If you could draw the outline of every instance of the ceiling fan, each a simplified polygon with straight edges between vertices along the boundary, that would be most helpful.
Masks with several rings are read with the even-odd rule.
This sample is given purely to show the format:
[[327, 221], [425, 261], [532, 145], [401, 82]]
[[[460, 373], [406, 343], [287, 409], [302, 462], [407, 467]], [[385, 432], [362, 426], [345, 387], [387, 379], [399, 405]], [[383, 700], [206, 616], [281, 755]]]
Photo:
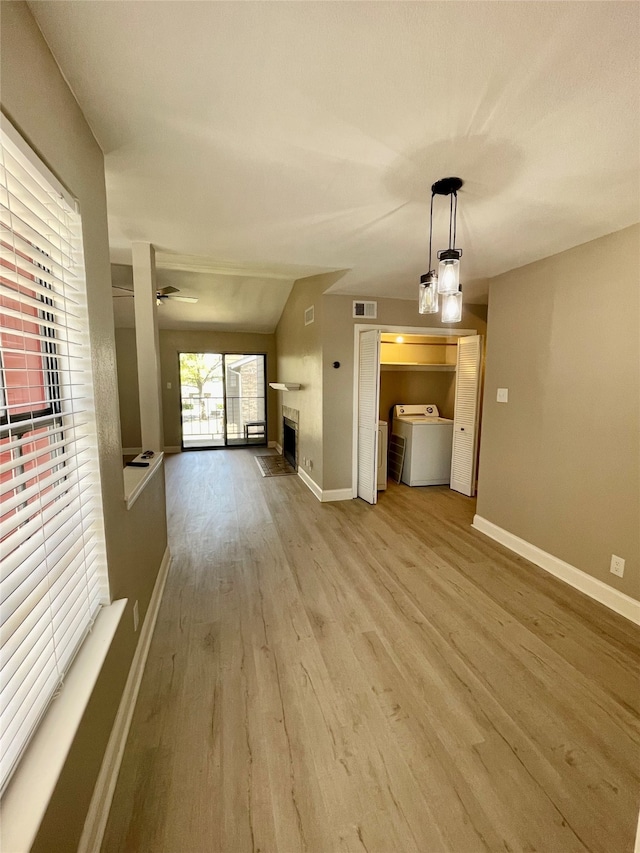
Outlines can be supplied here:
[[[198, 298], [194, 297], [173, 295], [180, 292], [178, 288], [168, 286], [156, 290], [156, 301], [157, 305], [161, 305], [163, 301], [168, 299], [188, 303], [198, 303]], [[133, 291], [123, 287], [113, 285], [112, 289], [122, 291], [124, 293], [113, 293], [113, 298], [125, 298], [134, 296]]]

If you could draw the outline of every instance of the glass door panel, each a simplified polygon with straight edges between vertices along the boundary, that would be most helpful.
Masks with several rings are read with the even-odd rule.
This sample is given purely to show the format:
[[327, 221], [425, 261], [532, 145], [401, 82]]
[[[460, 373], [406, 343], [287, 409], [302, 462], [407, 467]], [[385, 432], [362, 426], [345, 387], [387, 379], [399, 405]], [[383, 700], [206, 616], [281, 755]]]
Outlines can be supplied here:
[[225, 354], [224, 359], [225, 363], [226, 445], [264, 445], [267, 441], [266, 427], [265, 382], [265, 355]]
[[182, 445], [186, 449], [225, 446], [224, 378], [223, 369], [223, 355], [218, 353], [179, 353], [180, 372]]

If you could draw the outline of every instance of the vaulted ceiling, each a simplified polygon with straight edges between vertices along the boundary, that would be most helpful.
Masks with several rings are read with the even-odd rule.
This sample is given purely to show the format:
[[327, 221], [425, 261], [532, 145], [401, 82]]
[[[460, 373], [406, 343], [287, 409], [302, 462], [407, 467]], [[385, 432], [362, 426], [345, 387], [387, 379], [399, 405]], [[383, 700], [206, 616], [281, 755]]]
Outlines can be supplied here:
[[[233, 305], [235, 287], [245, 287], [242, 303], [271, 283], [327, 270], [346, 270], [331, 289], [336, 292], [415, 299], [419, 274], [426, 271], [430, 188], [435, 179], [460, 175], [458, 243], [464, 250], [461, 275], [469, 301], [485, 300], [487, 278], [627, 226], [640, 219], [639, 4], [626, 2], [104, 2], [33, 0], [31, 8], [105, 155], [112, 261], [130, 264], [130, 241], [150, 241], [162, 252], [191, 257], [184, 270], [175, 265], [167, 281], [186, 290], [218, 291], [219, 305], [207, 304], [211, 322], [222, 303]], [[447, 243], [447, 203], [436, 198], [434, 249]], [[250, 276], [227, 276], [228, 265], [250, 268]]]

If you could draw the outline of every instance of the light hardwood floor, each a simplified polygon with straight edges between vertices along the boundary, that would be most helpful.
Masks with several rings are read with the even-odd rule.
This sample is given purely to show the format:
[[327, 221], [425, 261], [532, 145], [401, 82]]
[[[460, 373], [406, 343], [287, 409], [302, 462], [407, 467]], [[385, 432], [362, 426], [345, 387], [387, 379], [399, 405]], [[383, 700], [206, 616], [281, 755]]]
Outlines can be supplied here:
[[171, 567], [103, 845], [103, 853], [299, 853], [423, 853], [632, 851], [638, 813], [640, 777], [640, 632], [629, 623], [470, 529], [475, 502], [443, 487], [417, 489], [392, 485], [374, 508], [358, 500], [320, 505], [297, 477], [261, 478], [252, 449], [183, 454], [167, 459]]

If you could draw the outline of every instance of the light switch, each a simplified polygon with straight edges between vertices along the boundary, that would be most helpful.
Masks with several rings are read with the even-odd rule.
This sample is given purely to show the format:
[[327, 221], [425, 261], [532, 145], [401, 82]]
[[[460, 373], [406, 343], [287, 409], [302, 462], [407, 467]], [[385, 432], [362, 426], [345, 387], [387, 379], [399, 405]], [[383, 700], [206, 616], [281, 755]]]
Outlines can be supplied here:
[[171, 382], [167, 382], [166, 385], [167, 390], [171, 390], [172, 386], [172, 384]]
[[508, 402], [508, 388], [497, 388], [497, 402], [506, 403]]

